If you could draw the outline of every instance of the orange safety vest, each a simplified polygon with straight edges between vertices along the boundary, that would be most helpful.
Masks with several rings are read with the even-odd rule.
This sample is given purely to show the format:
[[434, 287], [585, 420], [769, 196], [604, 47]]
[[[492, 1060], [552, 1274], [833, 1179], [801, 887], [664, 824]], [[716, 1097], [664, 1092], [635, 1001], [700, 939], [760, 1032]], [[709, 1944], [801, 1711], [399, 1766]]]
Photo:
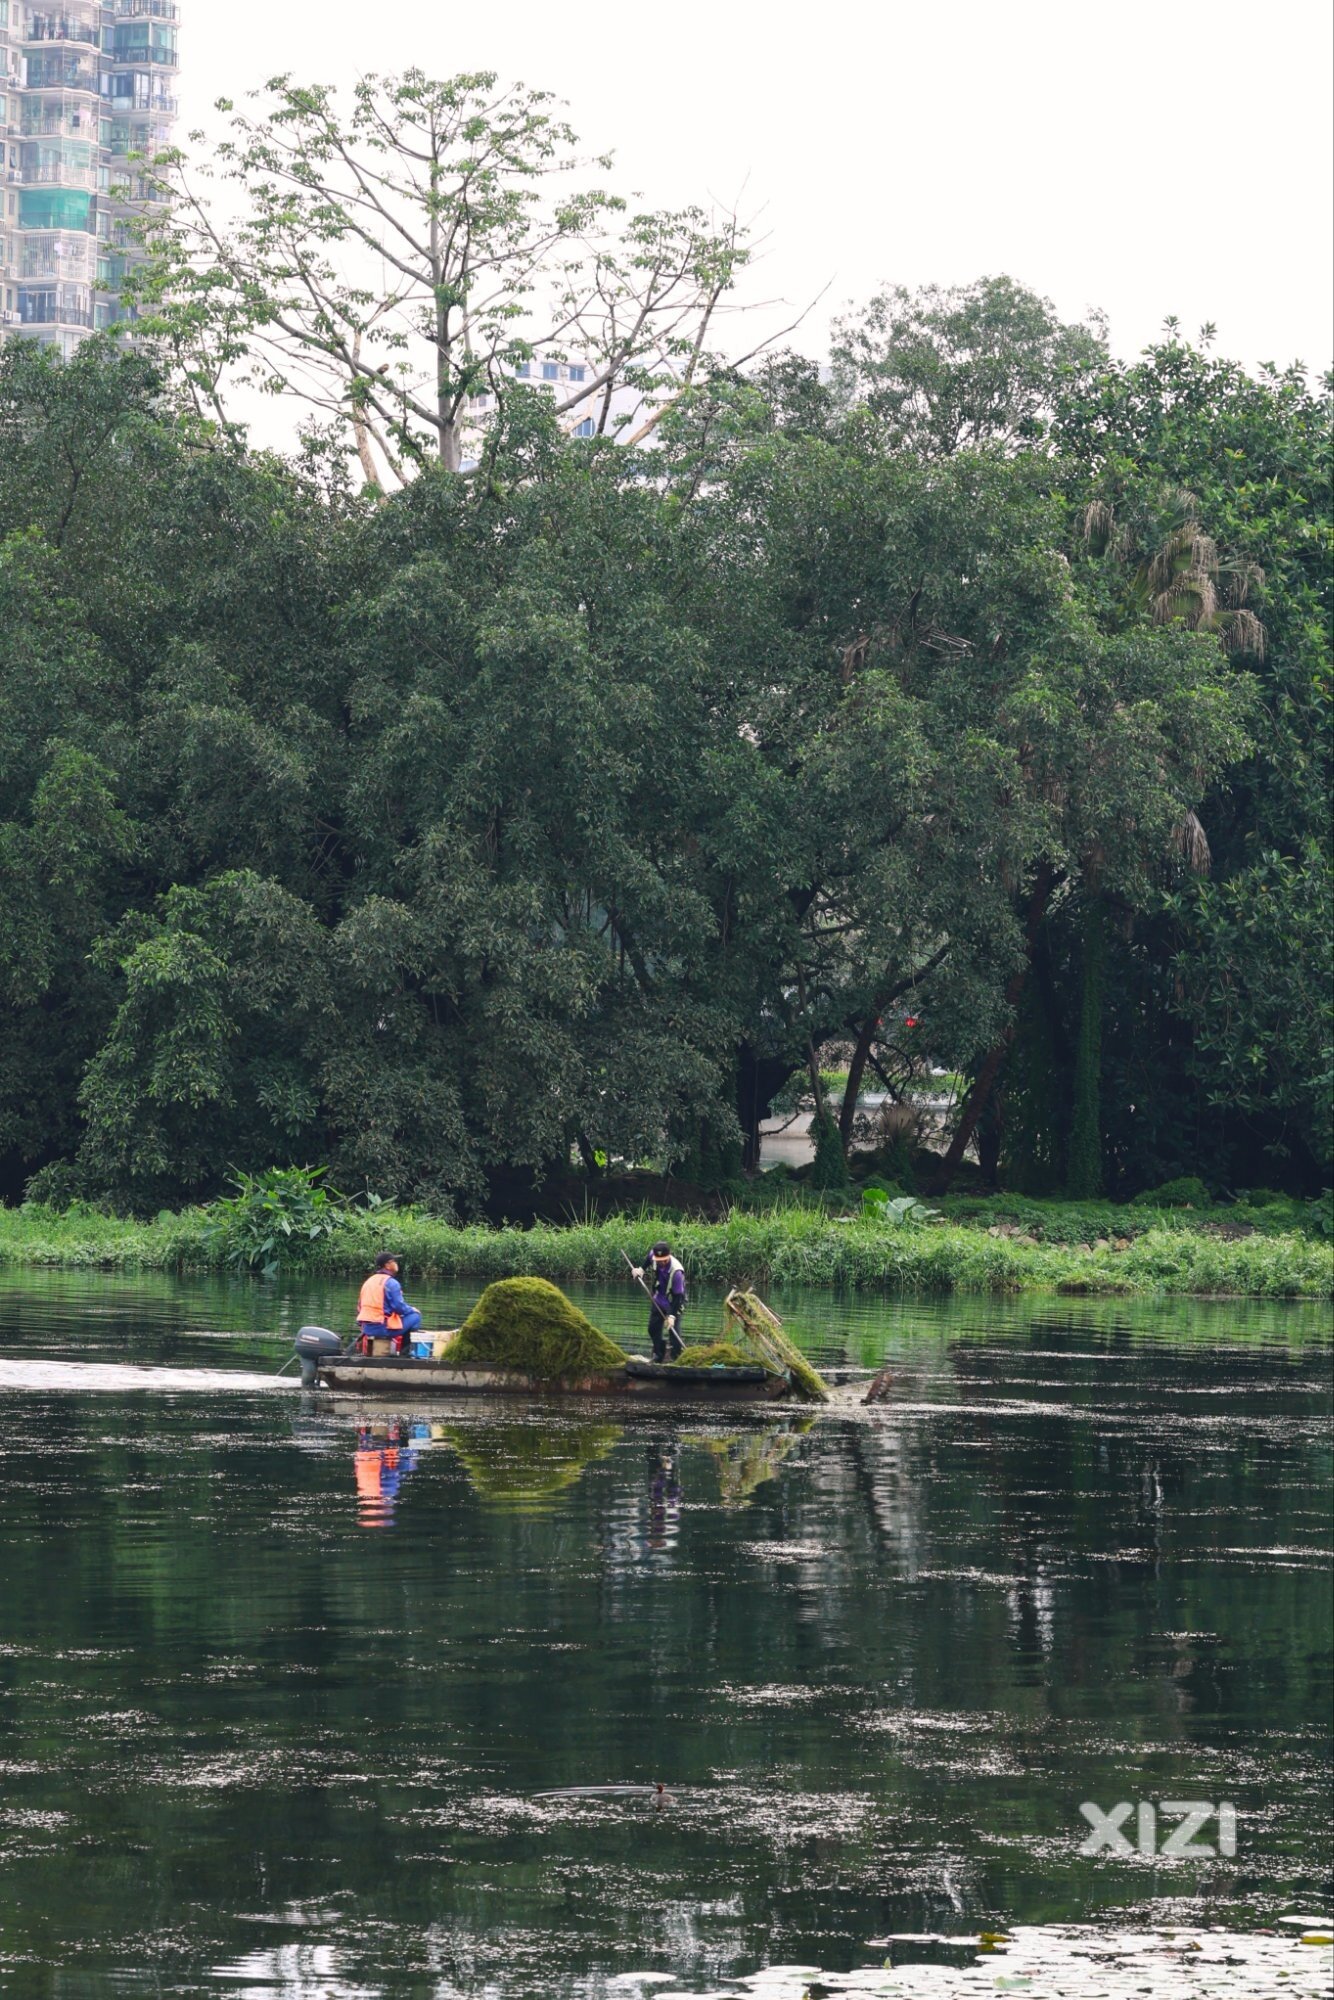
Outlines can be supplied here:
[[384, 1324], [389, 1330], [402, 1330], [402, 1316], [396, 1313], [386, 1316], [385, 1309], [385, 1289], [388, 1279], [387, 1273], [379, 1272], [368, 1278], [361, 1287], [356, 1315], [359, 1323]]

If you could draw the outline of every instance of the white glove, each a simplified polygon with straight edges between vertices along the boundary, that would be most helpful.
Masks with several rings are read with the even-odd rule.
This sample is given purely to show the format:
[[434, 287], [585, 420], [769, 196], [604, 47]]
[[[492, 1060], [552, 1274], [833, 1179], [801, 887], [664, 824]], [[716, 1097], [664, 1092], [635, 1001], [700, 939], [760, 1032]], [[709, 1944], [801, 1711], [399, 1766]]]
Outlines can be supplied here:
[[676, 1316], [672, 1315], [665, 1318], [664, 1323], [664, 1332], [676, 1332]]
[[644, 1267], [632, 1267], [632, 1273], [635, 1280], [642, 1282], [644, 1277]]

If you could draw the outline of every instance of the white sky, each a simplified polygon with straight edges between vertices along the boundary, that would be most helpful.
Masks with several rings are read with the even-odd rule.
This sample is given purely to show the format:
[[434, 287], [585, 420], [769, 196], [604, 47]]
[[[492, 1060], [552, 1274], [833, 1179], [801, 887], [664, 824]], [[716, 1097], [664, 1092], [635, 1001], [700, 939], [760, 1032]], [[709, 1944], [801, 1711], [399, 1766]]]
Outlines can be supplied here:
[[824, 6], [741, 6], [737, 0], [674, 0], [660, 7], [522, 0], [469, 8], [345, 0], [183, 0], [180, 134], [215, 122], [209, 107], [288, 69], [302, 81], [345, 82], [360, 71], [392, 72], [414, 63], [439, 77], [479, 66], [559, 94], [589, 149], [616, 152], [615, 186], [662, 206], [715, 199], [761, 213], [766, 252], [750, 292], [803, 304], [829, 282], [827, 298], [793, 343], [823, 358], [829, 317], [886, 283], [955, 283], [1002, 271], [1052, 298], [1065, 318], [1104, 307], [1117, 353], [1134, 355], [1174, 312], [1188, 335], [1214, 320], [1219, 350], [1246, 362], [1304, 360], [1318, 372], [1334, 358], [1334, 90], [1334, 10], [1327, 0], [1218, 0], [1211, 7], [1128, 0], [1113, 8], [1071, 0], [938, 0], [935, 6], [828, 0]]

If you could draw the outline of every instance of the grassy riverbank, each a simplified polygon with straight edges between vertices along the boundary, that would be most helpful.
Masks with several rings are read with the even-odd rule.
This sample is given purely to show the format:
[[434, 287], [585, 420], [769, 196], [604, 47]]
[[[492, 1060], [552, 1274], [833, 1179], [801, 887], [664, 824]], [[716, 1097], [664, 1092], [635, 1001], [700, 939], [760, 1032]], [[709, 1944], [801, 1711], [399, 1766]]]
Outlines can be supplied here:
[[[381, 1246], [401, 1251], [411, 1275], [489, 1279], [524, 1273], [562, 1281], [623, 1278], [623, 1250], [641, 1257], [655, 1235], [668, 1234], [695, 1280], [722, 1284], [809, 1285], [914, 1293], [1043, 1291], [1309, 1298], [1334, 1297], [1334, 1246], [1312, 1233], [1276, 1227], [1279, 1218], [1244, 1220], [1237, 1208], [1207, 1213], [1014, 1202], [961, 1202], [942, 1221], [912, 1227], [862, 1219], [839, 1220], [809, 1208], [759, 1215], [734, 1212], [721, 1222], [665, 1220], [650, 1214], [527, 1229], [455, 1226], [413, 1211], [352, 1212], [304, 1252], [299, 1268], [318, 1274], [359, 1276]], [[199, 1271], [225, 1268], [226, 1252], [200, 1210], [139, 1223], [79, 1207], [63, 1213], [31, 1204], [0, 1212], [0, 1263], [41, 1267]]]

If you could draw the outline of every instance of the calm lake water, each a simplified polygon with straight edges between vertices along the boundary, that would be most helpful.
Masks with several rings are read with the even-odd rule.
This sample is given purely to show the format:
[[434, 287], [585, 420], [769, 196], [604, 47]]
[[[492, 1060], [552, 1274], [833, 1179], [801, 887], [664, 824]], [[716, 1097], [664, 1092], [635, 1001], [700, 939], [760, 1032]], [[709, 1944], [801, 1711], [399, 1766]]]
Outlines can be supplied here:
[[[5, 1513], [0, 1611], [0, 1991], [37, 1995], [232, 1993], [300, 2000], [702, 1993], [775, 1963], [844, 1972], [883, 1960], [885, 1934], [1168, 1915], [1252, 1927], [1328, 1895], [1331, 1667], [1329, 1314], [1314, 1307], [1058, 1301], [877, 1302], [812, 1294], [773, 1300], [822, 1366], [895, 1367], [889, 1407], [736, 1419], [428, 1406], [365, 1413], [269, 1380], [305, 1319], [343, 1327], [351, 1290], [35, 1275], [0, 1282], [0, 1455]], [[1081, 1802], [1227, 1801], [1238, 1815], [1234, 1857], [1081, 1856]], [[576, 1293], [607, 1331], [642, 1346], [641, 1312], [629, 1291]], [[476, 1287], [410, 1288], [434, 1325], [456, 1324]], [[661, 1782], [668, 1797], [533, 1798], [550, 1787]], [[187, 1372], [134, 1378], [127, 1362]]]

